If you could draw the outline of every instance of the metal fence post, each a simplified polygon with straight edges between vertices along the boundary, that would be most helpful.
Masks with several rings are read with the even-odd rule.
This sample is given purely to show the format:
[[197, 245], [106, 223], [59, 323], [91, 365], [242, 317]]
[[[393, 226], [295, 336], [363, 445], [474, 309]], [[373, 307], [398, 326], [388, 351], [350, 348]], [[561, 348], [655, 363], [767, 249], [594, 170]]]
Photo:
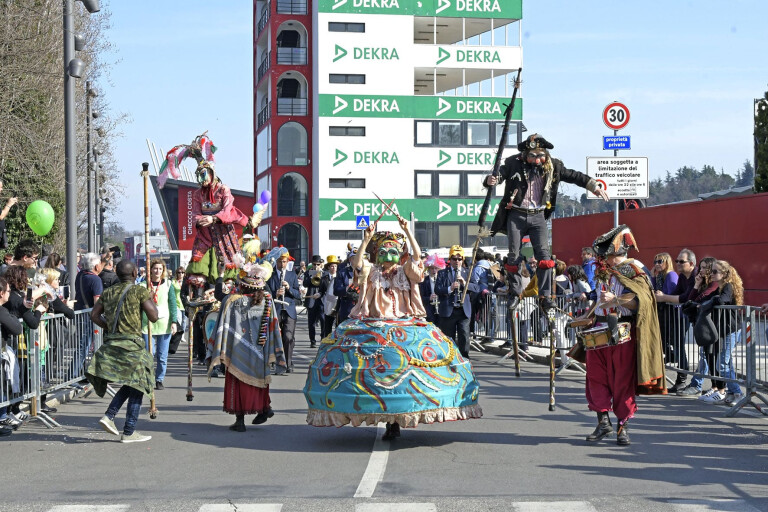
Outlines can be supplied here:
[[743, 397], [727, 411], [726, 417], [733, 417], [746, 405], [750, 405], [760, 412], [764, 415], [768, 415], [768, 412], [758, 403], [753, 400], [753, 398], [759, 398], [764, 404], [768, 405], [766, 398], [757, 392], [757, 339], [753, 335], [754, 328], [758, 326], [756, 315], [757, 308], [749, 306], [747, 306], [748, 311], [745, 329], [746, 357], [746, 375], [745, 392]]

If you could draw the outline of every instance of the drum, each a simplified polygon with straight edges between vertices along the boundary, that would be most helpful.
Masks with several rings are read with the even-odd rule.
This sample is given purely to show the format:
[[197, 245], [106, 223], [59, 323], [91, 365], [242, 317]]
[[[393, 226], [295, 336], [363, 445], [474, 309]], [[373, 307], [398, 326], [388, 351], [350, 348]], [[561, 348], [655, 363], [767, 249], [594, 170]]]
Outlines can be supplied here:
[[611, 345], [617, 345], [630, 341], [631, 324], [627, 322], [620, 322], [618, 325], [618, 333], [616, 341], [613, 339], [610, 328], [604, 323], [590, 329], [584, 330], [580, 333], [585, 349], [589, 350]]

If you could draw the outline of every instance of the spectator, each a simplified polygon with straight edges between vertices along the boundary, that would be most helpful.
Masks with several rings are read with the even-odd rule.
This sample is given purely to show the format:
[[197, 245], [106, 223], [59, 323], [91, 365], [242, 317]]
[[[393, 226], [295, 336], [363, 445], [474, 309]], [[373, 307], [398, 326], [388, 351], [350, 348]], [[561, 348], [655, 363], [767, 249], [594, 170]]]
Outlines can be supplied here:
[[171, 336], [171, 340], [169, 344], [169, 354], [175, 354], [186, 330], [187, 326], [187, 318], [186, 318], [184, 306], [181, 299], [181, 290], [183, 286], [185, 274], [185, 270], [184, 267], [178, 267], [174, 274], [176, 278], [170, 282], [174, 290], [176, 300], [177, 312], [175, 321], [177, 324], [177, 331]]
[[[693, 291], [695, 285], [696, 267], [696, 257], [693, 251], [686, 249], [681, 249], [675, 262], [675, 267], [678, 278], [677, 284], [670, 294], [666, 294], [661, 290], [655, 290], [657, 303], [682, 304], [686, 302]], [[667, 359], [667, 363], [676, 363], [681, 370], [689, 370], [689, 364], [686, 349], [685, 342], [690, 326], [688, 318], [679, 311], [671, 311], [669, 307], [667, 313], [670, 324], [670, 330], [673, 334], [674, 344], [670, 348], [671, 358]], [[694, 396], [700, 394], [700, 386], [691, 388], [685, 386], [686, 374], [679, 371], [675, 384], [668, 389], [668, 393], [674, 393], [678, 395], [689, 395]]]
[[[200, 302], [213, 295], [215, 291], [214, 286], [207, 281], [207, 277], [202, 274], [187, 274], [181, 289], [180, 296], [182, 303], [186, 309], [187, 316], [191, 324], [190, 329], [191, 342], [193, 346], [193, 355], [198, 365], [205, 365], [206, 349], [206, 343], [204, 325], [204, 321], [205, 317], [211, 308], [211, 303], [203, 304]], [[200, 304], [195, 306], [192, 304]]]
[[485, 298], [490, 292], [490, 264], [492, 259], [492, 255], [479, 250], [476, 255], [477, 263], [472, 269], [472, 273], [470, 277], [470, 283], [475, 285], [473, 292], [469, 294], [471, 302], [470, 336], [475, 333], [477, 323], [482, 321], [482, 317], [484, 313], [484, 306]]
[[0, 275], [4, 275], [7, 268], [11, 263], [13, 260], [13, 254], [9, 252], [6, 252], [4, 256], [3, 263], [0, 267]]
[[[10, 210], [18, 201], [17, 197], [13, 196], [8, 199], [4, 207], [0, 213], [0, 248], [3, 249], [8, 248], [5, 220]], [[3, 183], [0, 179], [0, 193], [2, 193], [3, 187]], [[6, 265], [8, 264], [6, 261]]]
[[[75, 311], [82, 311], [91, 309], [103, 292], [103, 286], [99, 274], [101, 270], [101, 258], [94, 253], [85, 253], [81, 258], [82, 270], [77, 274], [75, 282], [76, 291], [75, 296]], [[91, 347], [93, 326], [88, 315], [82, 314], [77, 317], [78, 332], [81, 336], [79, 350], [77, 357], [73, 362], [73, 375], [79, 375]]]
[[[46, 312], [46, 307], [40, 304], [34, 306], [34, 301], [46, 293], [42, 288], [37, 288], [32, 291], [32, 299], [27, 301], [26, 296], [28, 285], [27, 271], [23, 267], [16, 265], [10, 265], [4, 275], [10, 287], [10, 294], [5, 306], [11, 316], [18, 320], [23, 319], [28, 329], [38, 329], [41, 315]], [[26, 385], [29, 370], [26, 347], [21, 345], [19, 338], [14, 336], [3, 340], [3, 344], [10, 346], [13, 351], [20, 370], [20, 393], [27, 393]], [[10, 417], [22, 423], [28, 415], [20, 411], [20, 404], [16, 403], [6, 409]]]
[[572, 308], [575, 316], [579, 316], [586, 313], [590, 306], [589, 294], [592, 290], [590, 286], [586, 275], [583, 268], [578, 265], [572, 265], [567, 268], [566, 273], [571, 284], [571, 292], [568, 296], [572, 301]]
[[[176, 292], [167, 277], [165, 261], [161, 259], [151, 259], [150, 264], [150, 276], [147, 285], [150, 297], [155, 305], [158, 313], [158, 319], [151, 324], [152, 346], [151, 352], [154, 356], [157, 362], [155, 374], [155, 390], [164, 390], [164, 379], [167, 368], [167, 361], [170, 339], [177, 329], [177, 313]], [[148, 327], [146, 319], [142, 316], [142, 336], [149, 351]]]
[[309, 270], [305, 272], [303, 280], [303, 286], [306, 290], [304, 302], [307, 313], [308, 328], [310, 341], [310, 348], [316, 348], [317, 327], [320, 326], [322, 340], [323, 322], [323, 315], [320, 288], [323, 269], [323, 258], [319, 255], [314, 255]]
[[[705, 257], [699, 262], [694, 279], [694, 285], [689, 296], [689, 300], [685, 304], [692, 301], [700, 304], [702, 302], [712, 297], [717, 287], [711, 287], [711, 274], [713, 267], [717, 260], [712, 257]], [[703, 348], [699, 346], [699, 359], [696, 371], [698, 375], [693, 376], [689, 385], [681, 391], [676, 392], [681, 396], [696, 396], [701, 395], [703, 380], [702, 375], [709, 373], [708, 363]], [[687, 321], [687, 326], [691, 326], [693, 323], [690, 315], [686, 315]], [[695, 314], [692, 319], [695, 320]], [[681, 307], [684, 315], [685, 313]]]
[[60, 284], [59, 288], [61, 296], [66, 300], [70, 295], [69, 285], [64, 284], [69, 282], [68, 276], [69, 277], [68, 273], [62, 264], [62, 259], [59, 253], [55, 252], [51, 252], [48, 256], [45, 263], [44, 268], [54, 269], [60, 272], [58, 280]]
[[[348, 318], [351, 311], [357, 302], [359, 294], [359, 288], [357, 284], [354, 280], [354, 271], [350, 262], [351, 258], [356, 254], [357, 249], [349, 243], [347, 257], [337, 269], [337, 276], [334, 280], [334, 287], [333, 294], [340, 298], [337, 307], [337, 322], [340, 323], [344, 321]], [[363, 256], [364, 258], [368, 255], [364, 252]]]
[[[6, 342], [12, 340], [23, 331], [22, 325], [16, 316], [11, 315], [6, 306], [12, 292], [10, 286], [4, 277], [0, 277], [0, 335], [2, 338], [2, 345], [3, 357], [7, 359], [9, 369], [16, 361], [16, 356], [11, 345]], [[4, 407], [0, 409], [0, 437], [8, 436], [22, 424], [20, 420], [9, 414], [7, 408]], [[6, 383], [0, 383], [0, 403], [8, 398], [3, 395], [3, 390], [7, 389], [16, 392], [20, 389], [18, 381], [14, 387], [12, 378], [10, 374]], [[11, 370], [11, 374], [16, 373]]]
[[143, 265], [142, 267], [138, 269], [138, 274], [135, 280], [135, 284], [140, 284], [146, 281], [146, 269]]
[[[60, 272], [53, 268], [43, 268], [40, 273], [45, 276], [46, 283], [49, 287], [47, 297], [48, 314], [62, 314], [67, 319], [66, 323], [60, 319], [55, 321], [54, 328], [40, 327], [41, 339], [44, 339], [43, 332], [47, 334], [47, 347], [41, 346], [41, 367], [51, 367], [46, 363], [52, 359], [56, 360], [54, 351], [64, 344], [69, 334], [69, 321], [74, 320], [75, 314], [72, 308], [74, 301], [64, 302], [60, 296]], [[41, 412], [48, 413], [55, 413], [57, 409], [47, 406], [47, 394], [41, 394]], [[46, 372], [42, 370], [41, 377], [46, 378]]]
[[339, 261], [336, 255], [328, 255], [325, 266], [325, 270], [322, 276], [319, 291], [321, 298], [323, 315], [322, 334], [323, 339], [333, 331], [333, 325], [338, 313], [338, 297], [334, 295], [333, 291], [334, 287], [334, 281], [337, 276], [338, 264]]
[[571, 293], [570, 282], [566, 273], [567, 266], [565, 262], [561, 260], [557, 260], [555, 266], [555, 293], [558, 297], [567, 296]]
[[20, 241], [14, 250], [13, 261], [8, 265], [10, 266], [14, 265], [23, 267], [26, 271], [29, 278], [33, 278], [36, 272], [36, 268], [39, 254], [38, 248], [34, 240], [30, 239], [25, 239]]
[[596, 268], [595, 253], [592, 247], [584, 247], [581, 252], [582, 266], [587, 282], [589, 285], [591, 290], [595, 290], [595, 270]]
[[[654, 258], [653, 265], [650, 274], [654, 292], [660, 291], [664, 294], [672, 294], [678, 282], [678, 275], [673, 269], [674, 265], [670, 254], [666, 252], [656, 254]], [[676, 322], [673, 316], [677, 315], [677, 311], [657, 301], [657, 309], [661, 336], [664, 347], [666, 361], [673, 361], [677, 359], [674, 353], [674, 338], [677, 332]], [[683, 373], [678, 373], [676, 384], [671, 389], [677, 390], [678, 381], [683, 384], [687, 376]]]
[[114, 271], [114, 261], [110, 253], [101, 256], [101, 260], [102, 270], [99, 275], [102, 282], [103, 290], [105, 290], [114, 285], [119, 283], [119, 279]]

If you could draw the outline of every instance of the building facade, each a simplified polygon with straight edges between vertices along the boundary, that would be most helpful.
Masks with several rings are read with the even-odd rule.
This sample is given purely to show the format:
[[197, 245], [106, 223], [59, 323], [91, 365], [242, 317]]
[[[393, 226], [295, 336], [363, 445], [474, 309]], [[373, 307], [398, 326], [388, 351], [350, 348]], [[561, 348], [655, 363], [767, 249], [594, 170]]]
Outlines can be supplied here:
[[[378, 229], [398, 229], [393, 217], [372, 193], [393, 201], [392, 209], [404, 217], [414, 219], [417, 239], [424, 249], [473, 242], [485, 190], [481, 178], [491, 170], [502, 131], [505, 106], [512, 98], [514, 74], [522, 64], [521, 30], [522, 0], [318, 0], [310, 6], [312, 22], [293, 16], [307, 26], [309, 67], [293, 66], [307, 80], [308, 117], [274, 116], [256, 127], [257, 192], [268, 186], [278, 198], [271, 211], [273, 224], [263, 227], [260, 236], [278, 233], [293, 223], [305, 229], [311, 253], [344, 255], [348, 243], [360, 241], [359, 216], [368, 216], [371, 223], [383, 214]], [[301, 125], [307, 134], [306, 146], [274, 135], [291, 122]], [[305, 197], [308, 215], [282, 216], [276, 209], [281, 201], [296, 203], [297, 198]], [[521, 138], [522, 99], [518, 97], [509, 134], [509, 147]], [[257, 101], [285, 92], [257, 80]], [[306, 195], [297, 186], [280, 188], [280, 181], [295, 174], [306, 180]], [[287, 68], [271, 71], [272, 85], [287, 77]], [[268, 51], [257, 36], [257, 60]], [[493, 201], [488, 220], [493, 218], [497, 201]], [[492, 244], [506, 246], [506, 241], [497, 237]], [[280, 160], [282, 152], [294, 155], [292, 159]], [[269, 167], [259, 166], [260, 157], [269, 162]], [[514, 153], [512, 146], [504, 156]], [[264, 144], [271, 143], [272, 153]]]

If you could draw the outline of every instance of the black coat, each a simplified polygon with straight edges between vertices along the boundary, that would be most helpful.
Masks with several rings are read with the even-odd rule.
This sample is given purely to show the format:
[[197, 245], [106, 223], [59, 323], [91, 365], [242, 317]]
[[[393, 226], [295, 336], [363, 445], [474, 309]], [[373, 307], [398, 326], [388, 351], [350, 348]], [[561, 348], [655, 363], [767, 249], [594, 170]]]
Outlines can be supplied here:
[[[528, 173], [532, 166], [522, 160], [522, 154], [517, 154], [506, 159], [500, 170], [499, 183], [505, 182], [505, 191], [500, 203], [491, 227], [492, 233], [506, 234], [507, 218], [509, 211], [505, 207], [512, 197], [514, 206], [520, 206], [527, 192], [528, 186]], [[541, 204], [545, 206], [548, 201], [551, 206], [545, 210], [545, 218], [549, 218], [555, 209], [558, 189], [560, 182], [572, 183], [586, 189], [592, 180], [589, 176], [580, 172], [566, 168], [561, 160], [552, 158], [554, 173], [549, 197], [542, 197]]]

